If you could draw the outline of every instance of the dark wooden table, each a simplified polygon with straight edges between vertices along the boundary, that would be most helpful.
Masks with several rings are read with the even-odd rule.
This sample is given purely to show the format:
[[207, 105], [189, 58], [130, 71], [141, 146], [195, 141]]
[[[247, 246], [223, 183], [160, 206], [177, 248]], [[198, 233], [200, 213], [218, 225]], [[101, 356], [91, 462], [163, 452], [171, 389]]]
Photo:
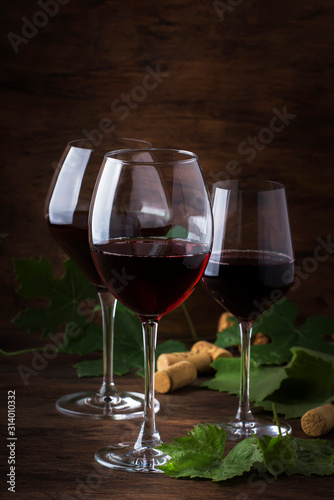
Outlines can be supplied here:
[[[68, 355], [59, 354], [44, 367], [32, 364], [33, 354], [29, 353], [9, 358], [1, 357], [1, 499], [13, 498], [34, 500], [43, 499], [146, 499], [218, 499], [223, 498], [236, 500], [261, 499], [333, 498], [333, 477], [312, 477], [294, 476], [289, 478], [283, 476], [276, 480], [268, 476], [263, 477], [253, 474], [221, 483], [215, 483], [206, 480], [174, 479], [161, 474], [136, 474], [106, 469], [94, 462], [94, 452], [109, 443], [136, 439], [140, 424], [140, 419], [129, 421], [97, 421], [66, 417], [56, 411], [55, 402], [61, 395], [88, 389], [95, 389], [100, 381], [96, 379], [78, 379], [72, 365], [77, 359]], [[226, 419], [227, 415], [235, 412], [237, 401], [235, 397], [191, 386], [167, 395], [157, 395], [162, 407], [157, 417], [157, 424], [164, 442], [171, 442], [173, 438], [183, 436], [199, 422], [209, 422]], [[15, 390], [16, 404], [16, 484], [15, 495], [6, 490], [6, 475], [9, 471], [7, 441], [7, 395], [10, 390]], [[144, 391], [143, 379], [133, 374], [115, 378], [119, 389]], [[24, 384], [18, 370], [19, 365], [34, 369], [36, 373], [31, 375]], [[292, 420], [293, 436], [304, 437], [299, 420]], [[11, 332], [12, 348], [23, 334]], [[334, 443], [334, 432], [325, 436]]]

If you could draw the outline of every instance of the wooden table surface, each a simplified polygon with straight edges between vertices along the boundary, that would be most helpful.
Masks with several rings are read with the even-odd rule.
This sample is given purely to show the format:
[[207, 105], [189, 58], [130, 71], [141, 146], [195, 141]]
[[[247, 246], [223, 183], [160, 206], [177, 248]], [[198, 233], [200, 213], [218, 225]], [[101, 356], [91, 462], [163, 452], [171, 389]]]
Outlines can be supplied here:
[[[215, 484], [208, 480], [184, 479], [169, 478], [163, 474], [137, 474], [106, 469], [94, 462], [94, 454], [98, 449], [114, 442], [134, 440], [138, 432], [141, 420], [117, 421], [97, 421], [68, 417], [56, 412], [55, 401], [62, 395], [83, 390], [94, 390], [101, 381], [97, 379], [78, 379], [72, 366], [76, 358], [65, 354], [59, 354], [41, 369], [34, 366], [39, 371], [28, 378], [28, 385], [24, 384], [18, 370], [19, 364], [31, 369], [33, 355], [29, 353], [1, 359], [1, 451], [5, 450], [7, 435], [7, 395], [9, 390], [15, 390], [16, 402], [16, 494], [7, 491], [4, 479], [8, 472], [7, 451], [1, 459], [1, 484], [0, 497], [35, 500], [44, 499], [60, 500], [71, 499], [159, 499], [163, 500], [180, 499], [230, 499], [237, 500], [260, 499], [333, 498], [333, 477], [305, 477], [298, 475], [289, 478], [283, 476], [276, 480], [269, 477], [262, 478], [255, 474]], [[176, 437], [182, 437], [199, 422], [222, 421], [235, 412], [237, 401], [236, 397], [191, 386], [167, 395], [157, 395], [162, 407], [157, 416], [157, 425], [164, 442], [170, 442]], [[132, 374], [115, 378], [119, 389], [144, 391], [143, 379]], [[306, 437], [301, 430], [299, 419], [290, 420], [294, 436]], [[12, 332], [13, 345], [23, 334]], [[326, 436], [334, 445], [334, 432]]]

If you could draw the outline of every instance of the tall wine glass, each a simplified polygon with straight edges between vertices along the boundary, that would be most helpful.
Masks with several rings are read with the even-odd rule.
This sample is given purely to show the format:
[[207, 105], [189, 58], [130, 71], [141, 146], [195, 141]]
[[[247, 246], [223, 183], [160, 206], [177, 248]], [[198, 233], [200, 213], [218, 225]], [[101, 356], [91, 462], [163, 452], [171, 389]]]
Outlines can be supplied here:
[[89, 223], [91, 248], [94, 262], [105, 283], [116, 298], [137, 314], [142, 323], [145, 351], [145, 407], [143, 421], [136, 443], [121, 451], [108, 447], [97, 452], [95, 458], [102, 465], [113, 468], [145, 472], [161, 472], [157, 467], [167, 461], [168, 457], [154, 448], [161, 443], [153, 409], [155, 352], [157, 332], [159, 319], [182, 303], [190, 294], [201, 277], [209, 258], [212, 241], [212, 213], [198, 158], [194, 153], [176, 150], [152, 149], [146, 151], [147, 157], [143, 160], [139, 158], [137, 150], [126, 150], [113, 152], [107, 155], [101, 169], [92, 200]]
[[[203, 283], [214, 299], [237, 318], [240, 327], [241, 347], [241, 372], [239, 405], [235, 419], [221, 426], [227, 431], [227, 440], [238, 440], [254, 434], [258, 436], [268, 435], [272, 437], [279, 434], [278, 426], [265, 420], [255, 419], [251, 412], [249, 398], [249, 383], [250, 349], [253, 322], [263, 310], [272, 306], [274, 302], [282, 298], [292, 284], [294, 277], [294, 259], [284, 185], [275, 182], [251, 180], [231, 180], [214, 184], [213, 201], [214, 237], [212, 253], [203, 277]], [[291, 431], [290, 426], [281, 421], [280, 427], [283, 434]]]
[[[87, 391], [66, 395], [59, 399], [56, 404], [57, 409], [61, 412], [71, 416], [78, 416], [98, 419], [102, 418], [123, 419], [142, 416], [144, 406], [144, 395], [133, 392], [118, 392], [113, 379], [113, 319], [116, 306], [116, 302], [110, 292], [106, 287], [96, 269], [91, 256], [88, 239], [88, 219], [89, 207], [96, 179], [105, 153], [113, 149], [124, 147], [147, 148], [151, 146], [149, 142], [115, 137], [94, 148], [94, 139], [82, 139], [68, 143], [58, 165], [50, 186], [45, 205], [45, 215], [48, 227], [53, 237], [66, 254], [74, 260], [90, 280], [97, 290], [102, 310], [103, 344], [103, 368], [104, 372], [102, 386], [96, 391]], [[155, 400], [155, 409], [159, 409], [159, 403]]]

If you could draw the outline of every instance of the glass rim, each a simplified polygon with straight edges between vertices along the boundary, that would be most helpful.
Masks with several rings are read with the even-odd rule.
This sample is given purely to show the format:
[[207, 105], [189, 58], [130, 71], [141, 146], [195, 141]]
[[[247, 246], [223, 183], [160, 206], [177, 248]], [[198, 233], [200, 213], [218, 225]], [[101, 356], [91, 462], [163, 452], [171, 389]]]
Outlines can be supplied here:
[[[166, 164], [170, 165], [177, 164], [184, 164], [196, 160], [198, 161], [199, 159], [197, 154], [190, 151], [180, 149], [172, 148], [142, 148], [144, 149], [136, 148], [127, 148], [125, 149], [121, 149], [108, 152], [104, 155], [105, 160], [119, 161], [126, 165], [132, 165], [137, 164], [146, 165], [162, 165]], [[184, 156], [184, 158], [170, 160], [160, 161], [162, 160], [157, 161], [137, 160], [130, 160], [118, 158], [114, 157], [121, 154], [133, 153], [137, 152], [155, 152], [176, 153]]]
[[[224, 189], [230, 191], [244, 191], [251, 190], [259, 192], [272, 191], [281, 189], [285, 191], [285, 185], [279, 182], [265, 179], [247, 178], [241, 179], [233, 179], [218, 181], [212, 185], [214, 189]], [[241, 183], [245, 184], [244, 188], [241, 187]]]
[[[104, 151], [104, 155], [108, 151], [109, 147], [114, 140], [117, 144], [118, 141], [132, 141], [135, 143], [140, 143], [147, 146], [147, 148], [138, 148], [138, 150], [149, 149], [152, 143], [143, 139], [138, 139], [130, 137], [119, 137], [113, 136], [106, 142], [111, 144], [106, 147], [101, 147], [103, 144], [103, 139], [100, 145], [94, 146], [95, 139], [93, 137], [89, 137], [78, 139], [74, 139], [68, 142], [67, 145], [72, 147], [76, 147], [79, 149], [90, 149], [93, 151], [100, 151], [98, 150]], [[88, 145], [81, 148], [75, 144], [85, 143], [86, 141]], [[91, 147], [88, 146], [90, 143]]]

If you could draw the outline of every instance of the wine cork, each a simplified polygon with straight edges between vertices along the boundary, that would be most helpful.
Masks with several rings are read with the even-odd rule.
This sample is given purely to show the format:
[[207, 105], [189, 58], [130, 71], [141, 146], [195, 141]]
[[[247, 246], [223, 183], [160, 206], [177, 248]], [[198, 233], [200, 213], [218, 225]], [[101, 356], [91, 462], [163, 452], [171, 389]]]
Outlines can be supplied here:
[[253, 336], [255, 337], [252, 337], [252, 345], [262, 345], [270, 343], [270, 338], [266, 335], [261, 332], [258, 332], [258, 333]]
[[219, 319], [217, 330], [219, 332], [224, 330], [228, 328], [233, 325], [233, 322], [228, 320], [234, 316], [231, 313], [227, 312], [224, 313], [222, 313]]
[[197, 371], [194, 365], [188, 361], [183, 360], [176, 363], [161, 371], [157, 371], [155, 374], [155, 390], [160, 393], [164, 394], [175, 390], [188, 385], [195, 381], [197, 377]]
[[211, 356], [212, 360], [213, 361], [214, 361], [219, 358], [228, 357], [232, 357], [232, 354], [227, 350], [217, 346], [207, 341], [198, 341], [192, 346], [191, 351], [191, 352], [198, 353], [207, 353]]
[[176, 363], [183, 361], [188, 361], [192, 363], [195, 367], [198, 373], [207, 373], [212, 371], [211, 365], [212, 359], [208, 352], [197, 352], [199, 353], [191, 352], [179, 352], [175, 353], [163, 354], [158, 357], [157, 364], [157, 371], [164, 370]]
[[301, 420], [301, 425], [304, 432], [309, 436], [314, 437], [318, 437], [323, 435], [327, 433], [334, 428], [334, 405], [330, 404], [326, 404], [310, 410], [304, 414]]
[[[254, 336], [251, 337], [251, 345], [263, 345], [271, 343], [271, 338], [261, 332], [259, 332], [254, 335]], [[238, 344], [238, 351], [241, 352], [241, 344]]]

